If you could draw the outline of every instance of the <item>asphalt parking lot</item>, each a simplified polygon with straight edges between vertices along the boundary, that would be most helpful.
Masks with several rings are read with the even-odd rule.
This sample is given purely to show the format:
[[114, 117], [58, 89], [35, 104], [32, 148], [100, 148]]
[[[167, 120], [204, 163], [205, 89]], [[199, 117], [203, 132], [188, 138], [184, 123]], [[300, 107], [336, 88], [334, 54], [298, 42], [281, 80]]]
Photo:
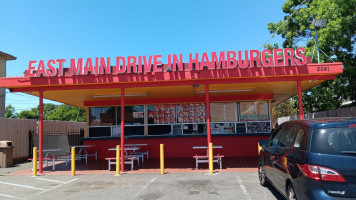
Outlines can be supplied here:
[[96, 175], [62, 176], [49, 175], [33, 177], [20, 175], [16, 176], [12, 175], [6, 175], [0, 176], [0, 199], [101, 199], [140, 199], [144, 200], [163, 199], [236, 199], [250, 200], [255, 199], [263, 200], [285, 199], [272, 188], [265, 188], [259, 185], [257, 174], [250, 172], [225, 172], [211, 175], [204, 173], [169, 173], [164, 175], [154, 174], [125, 174], [118, 176], [104, 174]]

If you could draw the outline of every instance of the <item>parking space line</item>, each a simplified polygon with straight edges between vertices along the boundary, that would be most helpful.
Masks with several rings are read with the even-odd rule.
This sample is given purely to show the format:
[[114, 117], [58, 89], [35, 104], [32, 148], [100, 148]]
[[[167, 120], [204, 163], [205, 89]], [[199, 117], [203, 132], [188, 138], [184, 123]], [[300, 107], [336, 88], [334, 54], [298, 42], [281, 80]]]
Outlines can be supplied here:
[[3, 194], [0, 193], [0, 197], [5, 197], [17, 199], [23, 199], [25, 198], [20, 198], [15, 196]]
[[4, 184], [8, 185], [21, 187], [30, 189], [41, 190], [45, 190], [47, 189], [33, 187], [31, 186], [17, 184], [4, 182], [2, 181], [0, 181], [0, 184]]
[[242, 181], [238, 175], [236, 176], [237, 180], [237, 181], [243, 193], [246, 197], [248, 200], [251, 200], [251, 198], [248, 192], [247, 191], [246, 187], [243, 185]]
[[158, 178], [156, 177], [152, 179], [147, 183], [147, 184], [142, 187], [144, 188], [142, 188], [134, 195], [133, 199], [138, 199], [135, 197], [139, 197], [137, 196], [139, 195], [152, 183]]
[[37, 178], [35, 179], [41, 180], [53, 182], [60, 183], [65, 183], [67, 182], [55, 180], [42, 178]]
[[78, 178], [74, 179], [73, 179], [69, 181], [65, 182], [64, 183], [51, 188], [46, 190], [39, 193], [36, 194], [42, 194], [57, 188], [69, 183], [73, 182], [74, 181], [80, 179]]

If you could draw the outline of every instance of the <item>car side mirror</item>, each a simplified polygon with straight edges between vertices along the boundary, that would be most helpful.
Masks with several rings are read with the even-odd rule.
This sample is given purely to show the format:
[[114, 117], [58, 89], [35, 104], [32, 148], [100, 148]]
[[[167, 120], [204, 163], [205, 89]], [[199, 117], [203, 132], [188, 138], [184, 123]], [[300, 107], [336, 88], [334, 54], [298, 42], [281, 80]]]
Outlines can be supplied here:
[[263, 148], [267, 146], [267, 140], [260, 140], [259, 142], [259, 146], [261, 146]]
[[260, 151], [267, 145], [267, 141], [265, 140], [260, 140], [258, 144], [258, 155], [260, 155]]

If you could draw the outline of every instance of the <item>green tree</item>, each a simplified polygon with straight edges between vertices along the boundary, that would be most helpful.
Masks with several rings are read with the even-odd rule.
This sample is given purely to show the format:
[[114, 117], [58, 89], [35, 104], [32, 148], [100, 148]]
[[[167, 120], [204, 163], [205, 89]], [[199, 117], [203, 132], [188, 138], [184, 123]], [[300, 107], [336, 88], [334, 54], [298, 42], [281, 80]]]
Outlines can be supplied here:
[[38, 113], [38, 109], [36, 112], [36, 108], [34, 108], [30, 110], [25, 110], [20, 112], [17, 117], [17, 118], [24, 119], [38, 119], [39, 114]]
[[85, 122], [86, 120], [86, 111], [83, 109], [75, 107], [68, 105], [63, 105], [65, 104], [58, 106], [48, 117], [47, 119], [49, 120], [68, 121], [74, 121]]
[[[86, 110], [68, 105], [61, 104], [63, 105], [57, 105], [49, 103], [43, 105], [43, 115], [44, 115], [43, 119], [46, 120], [70, 121], [74, 121], [85, 122], [86, 120]], [[33, 108], [30, 110], [22, 111], [18, 114], [18, 118], [27, 119], [38, 119], [39, 117], [39, 105], [37, 108]]]
[[11, 104], [5, 107], [5, 118], [16, 118], [17, 116], [17, 112], [16, 114], [15, 109]]
[[[287, 0], [282, 7], [283, 12], [287, 14], [284, 18], [287, 22], [281, 21], [277, 23], [269, 23], [268, 26], [270, 33], [281, 35], [284, 39], [283, 48], [292, 48], [302, 45], [306, 45], [307, 54], [311, 56], [313, 52], [314, 61], [316, 58], [316, 51], [312, 50], [315, 48], [315, 28], [312, 24], [312, 19], [327, 19], [328, 23], [326, 27], [318, 30], [319, 47], [323, 52], [334, 60], [339, 62], [343, 62], [344, 66], [344, 72], [332, 81], [327, 81], [316, 87], [308, 91], [303, 93], [303, 103], [306, 112], [311, 112], [335, 109], [341, 106], [341, 101], [352, 100], [354, 105], [356, 104], [356, 54], [355, 50], [356, 36], [356, 1], [348, 0]], [[321, 53], [321, 62], [332, 62], [328, 57]]]
[[272, 122], [275, 123], [276, 123], [278, 118], [281, 117], [296, 115], [297, 115], [297, 108], [296, 110], [293, 106], [294, 102], [292, 99], [288, 99], [277, 105], [272, 108]]

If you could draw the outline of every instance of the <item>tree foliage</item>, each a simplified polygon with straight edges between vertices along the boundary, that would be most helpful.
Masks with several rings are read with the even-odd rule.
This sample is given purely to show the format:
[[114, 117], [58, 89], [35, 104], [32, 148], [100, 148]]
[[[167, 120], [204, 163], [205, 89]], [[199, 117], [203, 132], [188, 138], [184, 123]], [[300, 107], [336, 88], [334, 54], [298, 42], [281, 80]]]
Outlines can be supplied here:
[[288, 116], [296, 115], [297, 113], [297, 109], [294, 108], [293, 104], [294, 104], [293, 100], [289, 99], [279, 104], [272, 108], [272, 122], [275, 123], [276, 123], [278, 118]]
[[[49, 103], [43, 105], [43, 119], [46, 120], [68, 121], [72, 121], [85, 122], [86, 120], [86, 111], [83, 109], [71, 106], [62, 104], [63, 105], [57, 105]], [[30, 110], [22, 111], [18, 114], [18, 118], [27, 119], [38, 119], [39, 117], [39, 105], [37, 108], [33, 108]]]
[[[312, 19], [328, 19], [327, 27], [318, 29], [318, 35], [319, 47], [327, 56], [320, 52], [320, 59], [322, 63], [328, 63], [333, 62], [327, 57], [330, 57], [337, 62], [343, 62], [344, 68], [344, 72], [332, 81], [327, 81], [316, 87], [308, 91], [303, 93], [303, 104], [306, 112], [314, 112], [335, 109], [341, 106], [341, 102], [351, 100], [356, 105], [356, 54], [355, 50], [356, 36], [356, 1], [350, 0], [307, 0], [299, 7], [303, 0], [287, 0], [282, 7], [283, 12], [286, 13], [285, 18], [277, 23], [269, 23], [268, 28], [271, 33], [275, 33], [282, 36], [284, 40], [283, 45], [284, 48], [295, 48], [296, 46], [305, 45], [306, 47], [307, 55], [312, 56], [316, 63], [315, 37], [315, 28], [312, 24]], [[270, 47], [273, 45], [266, 45]]]
[[5, 118], [16, 118], [17, 116], [17, 112], [16, 114], [15, 109], [11, 104], [5, 107]]

